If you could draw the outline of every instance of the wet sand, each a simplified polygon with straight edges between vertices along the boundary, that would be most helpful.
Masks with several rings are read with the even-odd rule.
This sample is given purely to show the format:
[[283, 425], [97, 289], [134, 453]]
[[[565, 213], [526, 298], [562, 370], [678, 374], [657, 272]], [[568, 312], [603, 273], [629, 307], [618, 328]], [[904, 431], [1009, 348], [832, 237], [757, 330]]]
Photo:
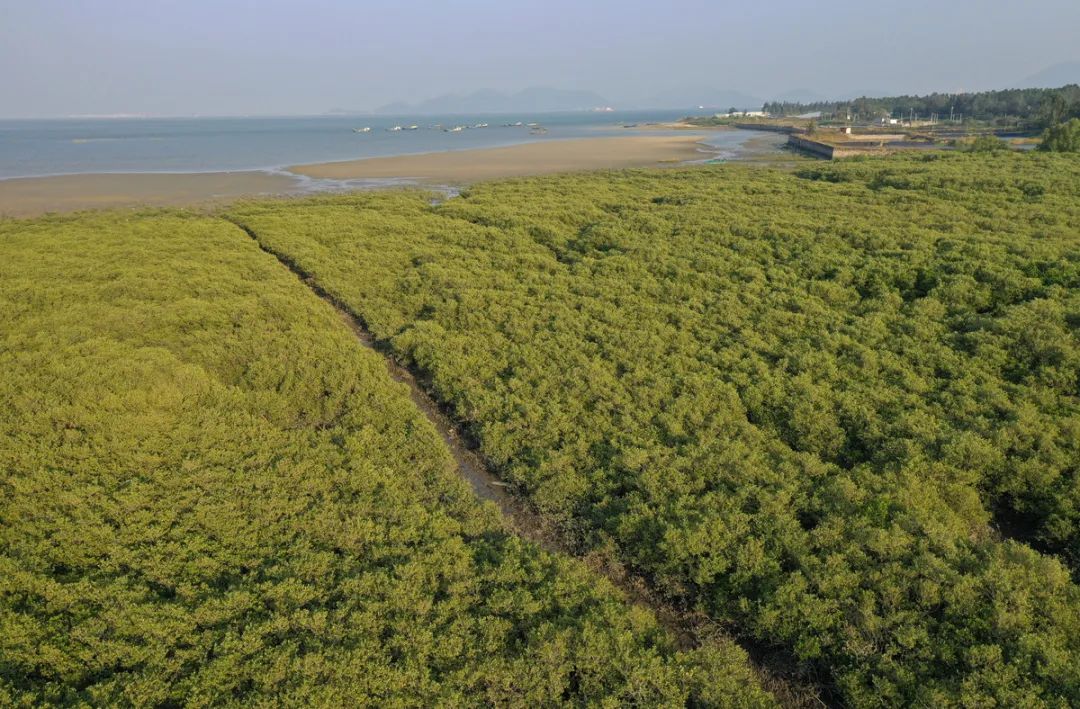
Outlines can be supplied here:
[[675, 163], [706, 157], [698, 149], [699, 136], [631, 136], [545, 141], [497, 148], [408, 155], [295, 166], [287, 169], [292, 172], [314, 178], [329, 179], [370, 179], [403, 177], [425, 182], [457, 183], [489, 179], [590, 169], [633, 167]]
[[432, 184], [460, 184], [478, 180], [579, 170], [673, 164], [706, 157], [699, 149], [697, 136], [628, 136], [545, 141], [497, 148], [408, 155], [306, 165], [287, 168], [296, 175], [329, 181], [319, 186], [290, 175], [253, 171], [181, 174], [144, 173], [136, 174], [91, 174], [5, 179], [0, 181], [0, 216], [25, 217], [47, 213], [109, 207], [172, 206], [220, 203], [246, 196], [295, 194], [316, 189], [355, 189], [366, 185], [345, 182], [351, 180], [401, 180]]
[[159, 173], [67, 175], [0, 180], [0, 216], [23, 217], [52, 212], [66, 212], [93, 208], [139, 206], [175, 206], [208, 203], [261, 194], [280, 194], [295, 188], [296, 180], [290, 177], [259, 172], [164, 174]]

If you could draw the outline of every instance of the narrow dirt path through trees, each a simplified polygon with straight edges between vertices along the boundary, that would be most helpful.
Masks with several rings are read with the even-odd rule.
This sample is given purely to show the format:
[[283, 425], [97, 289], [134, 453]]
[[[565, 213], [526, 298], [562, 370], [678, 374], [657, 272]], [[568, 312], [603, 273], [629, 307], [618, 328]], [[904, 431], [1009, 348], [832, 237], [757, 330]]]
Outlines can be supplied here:
[[[680, 608], [664, 599], [641, 577], [606, 555], [595, 553], [582, 554], [562, 539], [555, 528], [527, 506], [492, 472], [476, 449], [476, 445], [464, 436], [460, 427], [428, 392], [415, 375], [396, 360], [389, 346], [376, 340], [361, 317], [343, 302], [316, 282], [314, 278], [290, 257], [271, 248], [263, 242], [255, 231], [240, 221], [222, 217], [243, 231], [263, 251], [276, 259], [319, 297], [330, 305], [362, 344], [382, 355], [391, 378], [407, 386], [412, 400], [437, 430], [455, 460], [458, 474], [467, 481], [478, 498], [494, 503], [500, 510], [508, 530], [550, 552], [573, 556], [604, 577], [623, 592], [631, 603], [649, 608], [663, 627], [674, 637], [680, 649], [687, 650], [697, 647], [710, 638], [731, 637], [725, 629], [702, 613]], [[797, 675], [791, 659], [744, 641], [737, 641], [750, 656], [761, 675], [763, 684], [784, 707], [824, 707], [834, 705], [825, 686]]]

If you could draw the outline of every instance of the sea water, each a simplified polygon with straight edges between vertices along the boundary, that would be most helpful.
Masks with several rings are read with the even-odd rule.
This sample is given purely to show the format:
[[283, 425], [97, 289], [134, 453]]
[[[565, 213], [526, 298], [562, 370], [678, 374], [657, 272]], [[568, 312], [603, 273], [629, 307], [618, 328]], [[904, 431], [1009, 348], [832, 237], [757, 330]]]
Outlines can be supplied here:
[[[686, 113], [673, 111], [639, 111], [631, 112], [589, 112], [524, 115], [385, 116], [364, 115], [300, 117], [216, 118], [85, 118], [0, 121], [0, 178], [93, 173], [182, 173], [258, 170], [277, 172], [290, 165], [431, 152], [494, 147], [539, 141], [632, 134], [628, 127], [676, 121]], [[753, 132], [702, 132], [702, 140], [715, 148], [714, 154], [732, 158]], [[366, 126], [372, 130], [364, 133], [353, 132]], [[463, 126], [461, 131], [447, 131], [456, 126]]]

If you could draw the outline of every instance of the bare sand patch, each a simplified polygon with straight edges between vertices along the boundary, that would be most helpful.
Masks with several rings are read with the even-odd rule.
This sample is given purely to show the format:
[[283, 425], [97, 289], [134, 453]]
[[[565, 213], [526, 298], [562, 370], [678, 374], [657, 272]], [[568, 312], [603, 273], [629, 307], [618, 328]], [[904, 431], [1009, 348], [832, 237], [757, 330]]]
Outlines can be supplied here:
[[544, 141], [505, 147], [397, 156], [295, 166], [288, 168], [290, 172], [322, 179], [356, 179], [409, 178], [427, 182], [468, 182], [487, 179], [592, 169], [644, 166], [681, 162], [703, 156], [698, 148], [699, 136], [627, 136]]

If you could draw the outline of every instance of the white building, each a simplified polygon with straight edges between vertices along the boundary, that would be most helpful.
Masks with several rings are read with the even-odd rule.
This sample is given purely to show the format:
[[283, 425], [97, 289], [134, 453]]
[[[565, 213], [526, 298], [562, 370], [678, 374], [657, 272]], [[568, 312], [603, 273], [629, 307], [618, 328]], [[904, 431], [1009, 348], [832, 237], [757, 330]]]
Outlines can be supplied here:
[[768, 117], [767, 113], [763, 111], [734, 111], [736, 112], [720, 113], [714, 114], [714, 118], [722, 118], [743, 117], [747, 118], [754, 117]]

